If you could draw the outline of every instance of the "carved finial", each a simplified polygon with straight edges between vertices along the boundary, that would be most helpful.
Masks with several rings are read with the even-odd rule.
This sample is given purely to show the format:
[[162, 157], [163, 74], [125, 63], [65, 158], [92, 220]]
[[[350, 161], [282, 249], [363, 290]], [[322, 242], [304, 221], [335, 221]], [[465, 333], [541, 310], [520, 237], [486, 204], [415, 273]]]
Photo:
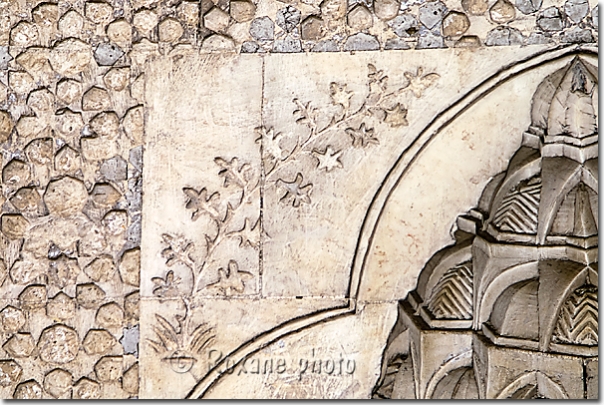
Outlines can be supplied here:
[[[550, 137], [559, 136], [568, 136], [581, 139], [592, 135], [597, 134], [597, 94], [598, 82], [596, 69], [580, 58], [576, 58], [563, 68], [549, 76], [540, 84], [533, 99], [532, 114], [532, 127], [545, 135]], [[544, 143], [557, 143], [561, 140], [546, 139]]]

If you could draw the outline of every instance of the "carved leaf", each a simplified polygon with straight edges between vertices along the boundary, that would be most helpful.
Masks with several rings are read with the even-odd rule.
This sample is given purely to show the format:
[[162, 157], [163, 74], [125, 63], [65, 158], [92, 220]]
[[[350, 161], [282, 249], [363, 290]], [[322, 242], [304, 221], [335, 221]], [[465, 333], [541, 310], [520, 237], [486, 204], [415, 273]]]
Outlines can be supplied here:
[[383, 70], [379, 70], [372, 64], [368, 64], [368, 68], [369, 72], [368, 74], [370, 90], [372, 92], [382, 92], [386, 90], [388, 85], [388, 76], [385, 75]]
[[440, 77], [438, 74], [434, 73], [423, 75], [423, 67], [418, 67], [416, 75], [411, 72], [405, 72], [404, 75], [407, 79], [409, 83], [407, 89], [413, 93], [416, 98], [422, 97], [424, 91], [435, 83]]
[[214, 333], [214, 328], [208, 327], [206, 323], [202, 323], [194, 330], [191, 336], [191, 341], [189, 345], [189, 350], [194, 353], [200, 354], [204, 349], [213, 343], [216, 337]]
[[239, 264], [234, 260], [230, 260], [226, 270], [223, 268], [218, 268], [219, 279], [217, 282], [207, 285], [206, 288], [216, 290], [221, 294], [229, 296], [235, 293], [243, 293], [245, 288], [245, 281], [246, 281], [254, 277], [251, 273], [239, 270]]
[[152, 282], [155, 284], [155, 288], [153, 290], [153, 294], [159, 297], [169, 297], [178, 295], [178, 291], [176, 287], [180, 282], [182, 280], [178, 277], [175, 277], [173, 270], [169, 270], [164, 278], [159, 277], [155, 277], [151, 278]]
[[242, 188], [243, 188], [249, 183], [251, 167], [247, 162], [240, 166], [237, 158], [235, 157], [228, 161], [217, 156], [214, 161], [221, 169], [218, 174], [224, 178], [224, 187], [227, 187], [231, 184], [235, 184]]
[[162, 234], [163, 243], [168, 246], [161, 252], [162, 257], [166, 260], [166, 265], [170, 267], [178, 263], [181, 263], [192, 269], [195, 267], [194, 260], [189, 256], [194, 246], [192, 242], [182, 237], [166, 234]]
[[283, 159], [283, 151], [280, 146], [281, 137], [281, 133], [275, 133], [273, 128], [260, 127], [255, 130], [258, 137], [255, 141], [257, 143], [261, 143], [263, 152], [269, 159], [277, 160], [279, 161]]
[[256, 249], [259, 247], [260, 241], [260, 217], [252, 226], [250, 219], [246, 218], [243, 226], [240, 230], [228, 233], [227, 236], [235, 236], [239, 237], [240, 241], [239, 247], [241, 247], [246, 245]]
[[220, 194], [216, 192], [208, 196], [208, 192], [206, 188], [202, 188], [199, 192], [192, 188], [183, 188], [183, 191], [187, 197], [186, 208], [192, 210], [193, 212], [191, 217], [193, 221], [197, 220], [202, 213], [206, 213], [216, 220], [221, 221], [218, 211], [216, 206], [220, 198]]
[[374, 136], [374, 128], [367, 128], [363, 121], [358, 129], [350, 128], [346, 128], [345, 132], [352, 137], [352, 143], [353, 147], [366, 147], [372, 144], [379, 144], [379, 140]]
[[302, 185], [303, 180], [303, 176], [300, 172], [296, 176], [295, 180], [291, 182], [287, 182], [282, 179], [277, 180], [276, 185], [284, 189], [286, 192], [281, 199], [283, 201], [287, 199], [291, 199], [293, 207], [299, 207], [301, 203], [310, 204], [311, 200], [309, 195], [312, 189], [313, 185], [309, 183], [303, 186]]
[[152, 345], [157, 348], [161, 348], [166, 351], [170, 351], [178, 349], [179, 344], [179, 340], [178, 336], [179, 334], [175, 328], [163, 317], [161, 315], [155, 314], [156, 320], [159, 326], [153, 326], [153, 329], [159, 341], [148, 340]]
[[292, 113], [298, 116], [295, 123], [304, 124], [312, 128], [316, 128], [316, 119], [318, 114], [318, 110], [312, 106], [310, 101], [305, 104], [301, 103], [296, 97], [293, 101], [298, 108]]

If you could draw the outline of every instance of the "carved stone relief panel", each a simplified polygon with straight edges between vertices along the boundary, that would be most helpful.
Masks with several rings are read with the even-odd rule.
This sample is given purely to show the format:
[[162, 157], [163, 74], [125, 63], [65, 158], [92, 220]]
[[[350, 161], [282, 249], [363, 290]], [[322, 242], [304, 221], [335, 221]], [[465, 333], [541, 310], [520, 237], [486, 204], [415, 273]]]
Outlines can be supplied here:
[[[479, 365], [480, 342], [491, 342], [490, 351], [517, 350], [518, 364], [539, 361], [559, 362], [553, 354], [539, 359], [540, 345], [520, 344], [495, 328], [525, 327], [528, 321], [502, 311], [482, 329], [474, 317], [476, 270], [485, 267], [485, 246], [470, 243], [468, 235], [493, 223], [526, 234], [539, 223], [539, 206], [522, 205], [527, 197], [540, 202], [541, 182], [533, 181], [510, 187], [510, 196], [499, 197], [492, 221], [485, 193], [494, 194], [515, 161], [525, 171], [526, 145], [549, 153], [594, 158], [597, 78], [594, 74], [597, 61], [591, 50], [532, 48], [508, 52], [435, 51], [431, 54], [392, 52], [388, 61], [371, 54], [333, 56], [309, 55], [301, 60], [288, 55], [259, 59], [239, 57], [219, 58], [233, 81], [216, 83], [217, 70], [199, 73], [199, 86], [178, 87], [181, 76], [217, 58], [185, 53], [171, 61], [153, 62], [147, 87], [151, 123], [170, 122], [168, 127], [150, 124], [145, 166], [173, 174], [160, 181], [148, 180], [153, 199], [146, 200], [143, 234], [144, 269], [160, 268], [143, 280], [151, 289], [143, 294], [143, 317], [156, 316], [158, 327], [143, 327], [141, 369], [158, 374], [161, 362], [178, 362], [171, 377], [146, 381], [140, 395], [151, 397], [357, 398], [368, 397], [494, 397], [503, 395], [490, 378], [503, 385], [510, 376], [491, 376]], [[201, 213], [223, 224], [235, 218], [255, 166], [261, 174], [251, 188], [259, 187], [258, 208], [218, 240], [233, 244], [228, 257], [204, 270], [208, 279], [190, 298], [177, 289], [191, 285], [193, 262], [210, 263], [212, 259], [195, 259], [194, 247], [201, 245], [210, 253], [221, 231], [215, 223], [194, 225]], [[448, 321], [454, 331], [441, 333], [423, 336], [404, 328], [401, 313], [392, 332], [388, 332], [398, 304], [415, 285], [434, 292], [424, 307], [432, 326], [440, 331]], [[243, 88], [236, 78], [255, 69], [260, 72], [261, 82], [245, 81], [246, 94], [259, 94], [243, 113], [235, 107], [228, 115], [229, 129], [217, 130], [207, 116], [229, 97], [232, 87]], [[583, 86], [580, 113], [558, 119], [551, 100], [574, 100], [573, 83]], [[435, 358], [418, 364], [436, 364], [440, 369], [421, 371], [426, 377], [417, 377], [409, 360], [396, 350], [403, 342], [420, 357], [423, 350]], [[185, 343], [197, 331], [186, 322], [211, 328], [205, 335], [209, 343], [194, 353]], [[233, 255], [256, 247], [261, 260], [257, 275], [253, 266], [241, 267]], [[588, 352], [575, 351], [568, 378], [580, 378], [590, 359]], [[527, 262], [527, 249], [507, 239], [510, 253], [503, 253], [503, 263]], [[420, 268], [438, 266], [436, 260], [444, 261], [441, 280], [430, 281], [426, 288]], [[560, 310], [566, 325], [578, 316], [579, 297]], [[186, 178], [201, 178], [213, 172], [214, 188], [189, 187]], [[597, 216], [590, 207], [591, 216], [565, 215], [594, 232]], [[222, 195], [230, 187], [238, 187], [235, 203], [218, 212]], [[553, 142], [563, 136], [573, 140], [577, 131], [585, 133], [578, 144], [568, 141], [560, 153]], [[172, 344], [158, 341], [165, 327], [184, 340]], [[461, 246], [451, 247], [452, 259], [435, 252], [450, 244], [452, 236]], [[530, 379], [551, 378], [547, 367], [538, 367]], [[457, 63], [478, 71], [476, 77], [463, 77]], [[168, 87], [180, 97], [152, 99]], [[450, 394], [439, 381], [444, 378], [457, 379]], [[549, 138], [546, 119], [563, 129]], [[583, 397], [587, 392], [561, 388], [567, 397]], [[597, 304], [583, 304], [589, 316], [597, 315]], [[187, 123], [180, 115], [197, 107], [201, 106]], [[510, 68], [500, 69], [502, 58], [516, 59]], [[479, 381], [459, 394], [456, 384]], [[258, 312], [275, 313], [280, 317], [267, 322]], [[190, 235], [176, 240], [170, 226]], [[238, 140], [221, 152], [218, 142], [229, 145], [229, 135]], [[594, 197], [585, 196], [572, 198], [594, 204]], [[336, 333], [341, 330], [356, 330], [352, 337]], [[440, 365], [438, 357], [460, 359]], [[575, 329], [571, 326], [561, 333], [568, 339]], [[334, 329], [316, 324], [331, 319]], [[567, 248], [553, 255], [576, 255]], [[410, 337], [412, 333], [423, 342], [419, 347]], [[568, 84], [556, 81], [563, 71]], [[264, 321], [265, 334], [254, 328]], [[166, 221], [161, 212], [178, 216]], [[442, 60], [448, 60], [449, 70], [442, 70]], [[160, 350], [144, 350], [160, 342]], [[366, 345], [378, 337], [383, 344]], [[550, 87], [546, 102], [540, 94]], [[538, 160], [533, 171], [546, 166]], [[214, 83], [210, 90], [201, 84]]]
[[596, 1], [420, 0], [214, 0], [174, 2], [170, 0], [22, 1], [0, 3], [0, 397], [21, 399], [232, 398], [592, 398], [598, 397], [598, 5]]
[[564, 65], [549, 73], [538, 85], [532, 96], [528, 129], [522, 134], [520, 146], [511, 158], [505, 171], [492, 177], [474, 208], [458, 218], [454, 234], [455, 243], [439, 251], [427, 262], [418, 279], [416, 288], [399, 303], [399, 319], [391, 334], [383, 359], [382, 373], [372, 395], [379, 398], [510, 398], [514, 399], [547, 398], [554, 399], [597, 398], [593, 370], [587, 366], [598, 357], [598, 187], [597, 70], [587, 54], [561, 59]]

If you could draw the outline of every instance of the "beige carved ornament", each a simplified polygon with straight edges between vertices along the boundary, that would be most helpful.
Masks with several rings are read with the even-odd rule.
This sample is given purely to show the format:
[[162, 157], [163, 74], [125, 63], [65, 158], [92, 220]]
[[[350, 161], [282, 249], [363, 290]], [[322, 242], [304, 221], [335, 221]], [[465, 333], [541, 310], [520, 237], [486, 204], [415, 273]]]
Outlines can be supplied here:
[[[198, 311], [206, 297], [217, 296], [225, 298], [257, 294], [253, 287], [255, 275], [240, 266], [236, 259], [231, 259], [226, 263], [219, 262], [215, 254], [226, 241], [233, 240], [238, 241], [238, 249], [259, 251], [263, 240], [270, 239], [270, 235], [265, 231], [261, 215], [249, 217], [249, 207], [257, 203], [265, 193], [277, 193], [281, 202], [295, 209], [310, 203], [314, 183], [304, 180], [325, 172], [344, 168], [340, 158], [347, 149], [336, 150], [329, 144], [323, 148], [316, 146], [335, 136], [343, 137], [349, 148], [361, 149], [379, 146], [379, 139], [373, 125], [382, 122], [393, 128], [407, 126], [407, 109], [401, 100], [403, 95], [417, 99], [441, 77], [435, 73], [425, 74], [421, 67], [415, 72], [404, 72], [406, 82], [394, 91], [389, 88], [387, 74], [369, 63], [366, 84], [368, 92], [363, 99], [347, 88], [346, 84], [332, 82], [329, 86], [330, 103], [338, 109], [334, 115], [325, 116], [311, 101], [303, 102], [296, 98], [292, 100], [295, 107], [292, 113], [294, 122], [306, 129], [306, 134], [292, 142], [293, 136], [275, 132], [272, 128], [261, 126], [255, 129], [256, 140], [262, 156], [260, 172], [254, 170], [245, 158], [217, 156], [214, 160], [217, 176], [221, 177], [222, 191], [210, 191], [205, 187], [183, 187], [184, 209], [188, 210], [192, 222], [203, 221], [205, 232], [201, 246], [183, 236], [167, 233], [162, 235], [163, 247], [161, 254], [167, 269], [162, 277], [152, 277], [153, 295], [161, 299], [177, 298], [182, 301], [184, 312], [175, 316], [177, 325], [156, 314], [153, 321], [155, 336], [147, 342], [176, 373], [188, 373], [197, 361], [207, 361], [207, 351], [215, 339], [214, 328], [204, 323], [192, 323], [193, 313]], [[311, 167], [301, 165], [300, 157], [304, 155], [311, 155], [316, 163]], [[284, 167], [293, 167], [297, 173], [293, 179], [282, 177]], [[187, 278], [177, 276], [173, 268], [180, 266], [186, 268]], [[350, 99], [359, 98], [360, 106], [353, 110]], [[202, 275], [213, 271], [213, 281], [208, 282]], [[236, 223], [243, 223], [242, 228], [237, 228]], [[321, 126], [318, 122], [328, 122]]]
[[[570, 63], [549, 76], [539, 85], [532, 99], [531, 125], [523, 135], [521, 146], [510, 161], [507, 170], [494, 177], [485, 189], [476, 208], [457, 219], [456, 242], [435, 254], [422, 270], [415, 290], [399, 303], [399, 318], [388, 340], [380, 378], [372, 394], [377, 398], [422, 398], [445, 399], [509, 398], [516, 399], [543, 398], [597, 398], [597, 383], [587, 377], [598, 355], [598, 79], [597, 68], [576, 56]], [[527, 364], [541, 365], [532, 370], [527, 369]]]

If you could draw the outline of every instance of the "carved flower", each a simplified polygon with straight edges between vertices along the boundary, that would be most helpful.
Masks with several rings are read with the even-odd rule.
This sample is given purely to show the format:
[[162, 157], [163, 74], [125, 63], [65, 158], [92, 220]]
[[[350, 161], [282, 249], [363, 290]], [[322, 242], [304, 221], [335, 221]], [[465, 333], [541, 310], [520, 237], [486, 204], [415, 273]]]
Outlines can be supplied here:
[[229, 296], [235, 293], [243, 293], [245, 288], [245, 281], [246, 281], [254, 277], [251, 273], [239, 270], [238, 263], [234, 260], [230, 260], [226, 270], [223, 268], [218, 268], [219, 281], [208, 285], [207, 288], [216, 290], [221, 294]]
[[333, 105], [341, 105], [346, 111], [350, 106], [350, 100], [353, 95], [353, 92], [346, 91], [346, 84], [340, 84], [333, 82], [330, 85], [330, 93], [332, 100]]
[[214, 220], [220, 221], [220, 216], [216, 206], [220, 198], [220, 194], [216, 192], [208, 196], [208, 192], [206, 188], [202, 188], [199, 192], [192, 188], [183, 188], [183, 191], [187, 197], [186, 208], [193, 210], [191, 217], [193, 221], [197, 220], [202, 213], [208, 213]]
[[287, 182], [282, 179], [277, 180], [276, 185], [284, 189], [286, 192], [281, 198], [282, 201], [287, 199], [291, 199], [293, 207], [299, 207], [301, 203], [310, 204], [311, 200], [309, 195], [312, 189], [313, 185], [309, 183], [303, 186], [302, 185], [303, 180], [303, 176], [300, 172], [296, 176], [295, 180], [291, 182]]
[[327, 146], [324, 152], [321, 152], [315, 149], [312, 153], [318, 160], [317, 170], [321, 170], [323, 169], [328, 172], [329, 172], [338, 167], [340, 168], [344, 167], [339, 159], [343, 151], [335, 151], [331, 146]]
[[365, 147], [371, 144], [379, 144], [379, 140], [374, 136], [374, 132], [375, 132], [373, 128], [367, 128], [363, 121], [358, 129], [348, 128], [344, 131], [351, 136], [352, 140], [353, 147]]
[[384, 122], [389, 123], [391, 127], [408, 126], [407, 115], [408, 110], [401, 104], [399, 103], [391, 109], [386, 111], [386, 115], [384, 121]]

